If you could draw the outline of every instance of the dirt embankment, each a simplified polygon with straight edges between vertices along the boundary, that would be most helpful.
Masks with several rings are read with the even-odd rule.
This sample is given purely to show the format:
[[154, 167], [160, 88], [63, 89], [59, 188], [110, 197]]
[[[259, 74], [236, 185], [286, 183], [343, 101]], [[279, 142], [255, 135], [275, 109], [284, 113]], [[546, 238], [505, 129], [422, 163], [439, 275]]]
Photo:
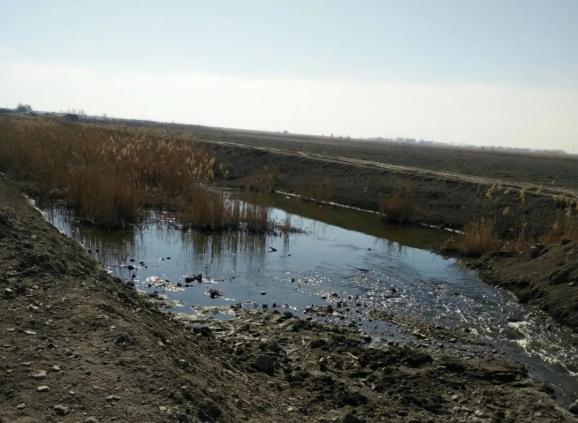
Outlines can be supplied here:
[[537, 189], [531, 190], [506, 185], [479, 183], [448, 177], [397, 171], [314, 156], [301, 155], [297, 152], [270, 151], [261, 148], [205, 142], [204, 144], [219, 160], [227, 165], [229, 173], [224, 183], [234, 187], [248, 187], [261, 184], [268, 177], [273, 179], [277, 189], [315, 198], [377, 211], [382, 201], [393, 197], [400, 184], [409, 188], [415, 208], [413, 219], [422, 223], [461, 230], [466, 225], [483, 217], [493, 219], [499, 236], [514, 237], [523, 226], [529, 234], [540, 236], [550, 231], [554, 223], [559, 222], [569, 210], [575, 214], [578, 209], [578, 199], [549, 192], [541, 192]]
[[478, 260], [473, 260], [468, 263], [478, 271], [484, 280], [514, 292], [521, 302], [532, 304], [544, 310], [558, 321], [578, 331], [578, 242], [566, 240], [559, 245], [547, 245], [539, 244], [532, 247], [528, 252], [512, 254], [504, 253], [489, 254]]
[[289, 314], [242, 314], [234, 321], [203, 324], [181, 321], [159, 311], [154, 303], [138, 294], [133, 287], [111, 277], [76, 244], [49, 226], [18, 192], [0, 180], [0, 410], [1, 422], [165, 422], [310, 421], [314, 422], [435, 421], [575, 421], [573, 416], [558, 406], [549, 389], [530, 380], [524, 369], [489, 352], [477, 356], [462, 348], [429, 349], [418, 343], [407, 346], [377, 343], [349, 329], [300, 320]]

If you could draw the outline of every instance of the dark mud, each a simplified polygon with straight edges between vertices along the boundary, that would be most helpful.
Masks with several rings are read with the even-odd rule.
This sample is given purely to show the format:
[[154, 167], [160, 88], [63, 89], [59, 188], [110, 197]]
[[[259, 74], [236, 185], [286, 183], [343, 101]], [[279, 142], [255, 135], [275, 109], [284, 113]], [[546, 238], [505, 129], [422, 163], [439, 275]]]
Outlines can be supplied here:
[[[434, 349], [415, 341], [403, 346], [363, 336], [357, 330], [303, 320], [286, 313], [243, 313], [230, 321], [192, 321], [160, 312], [155, 302], [140, 294], [130, 285], [112, 277], [77, 244], [49, 226], [15, 189], [0, 181], [0, 422], [99, 422], [118, 421], [127, 422], [306, 421], [319, 422], [406, 421], [575, 421], [572, 415], [557, 404], [550, 389], [529, 379], [524, 368], [490, 353], [477, 355], [463, 348]], [[455, 338], [467, 343], [457, 332]]]

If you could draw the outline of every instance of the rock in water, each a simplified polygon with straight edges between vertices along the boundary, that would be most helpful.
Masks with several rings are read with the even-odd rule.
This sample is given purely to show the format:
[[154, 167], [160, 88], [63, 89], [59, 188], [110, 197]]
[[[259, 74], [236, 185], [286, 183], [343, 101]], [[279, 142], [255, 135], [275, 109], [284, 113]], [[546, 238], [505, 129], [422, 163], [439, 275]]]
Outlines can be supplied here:
[[199, 275], [189, 276], [185, 277], [185, 281], [186, 283], [190, 283], [196, 281], [200, 283], [202, 282], [202, 274], [197, 274]]
[[217, 289], [216, 289], [210, 288], [212, 289], [209, 289], [208, 293], [210, 297], [210, 298], [214, 299], [218, 297], [222, 297], [223, 296], [222, 292]]

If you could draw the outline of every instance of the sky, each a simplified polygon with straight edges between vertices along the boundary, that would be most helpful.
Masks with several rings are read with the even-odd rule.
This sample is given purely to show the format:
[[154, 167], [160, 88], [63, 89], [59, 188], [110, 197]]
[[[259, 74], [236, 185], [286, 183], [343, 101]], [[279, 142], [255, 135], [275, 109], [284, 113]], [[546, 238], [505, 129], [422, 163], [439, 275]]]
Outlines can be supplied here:
[[578, 153], [578, 0], [327, 0], [99, 1], [0, 1], [0, 107], [14, 107], [21, 101], [38, 110], [57, 111], [80, 109], [91, 114], [240, 128], [360, 137], [402, 137], [468, 144], [557, 149]]

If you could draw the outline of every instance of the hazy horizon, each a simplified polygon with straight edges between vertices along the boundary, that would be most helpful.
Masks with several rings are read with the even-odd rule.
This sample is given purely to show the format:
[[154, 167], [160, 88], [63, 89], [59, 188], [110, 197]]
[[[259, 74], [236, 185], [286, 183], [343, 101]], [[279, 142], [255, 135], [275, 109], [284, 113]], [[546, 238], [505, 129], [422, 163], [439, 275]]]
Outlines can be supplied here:
[[0, 11], [5, 18], [0, 31], [0, 106], [15, 107], [18, 102], [31, 104], [34, 109], [54, 111], [82, 108], [87, 114], [260, 130], [359, 137], [410, 138], [449, 143], [539, 149], [559, 149], [578, 153], [578, 25], [578, 2], [533, 0], [522, 3], [513, 0], [484, 2], [449, 0], [427, 1], [267, 1], [248, 2], [166, 2], [163, 8], [152, 1], [92, 4], [64, 1], [14, 3], [0, 0]]
[[15, 110], [20, 106], [31, 107], [33, 113], [41, 114], [44, 113], [50, 114], [75, 115], [84, 116], [90, 119], [100, 119], [109, 121], [120, 120], [149, 122], [156, 123], [160, 125], [166, 124], [173, 125], [187, 125], [235, 131], [245, 131], [249, 133], [259, 133], [284, 134], [301, 137], [306, 136], [356, 140], [363, 141], [404, 142], [427, 143], [443, 146], [452, 147], [500, 149], [515, 151], [519, 150], [523, 151], [526, 150], [538, 152], [561, 152], [572, 155], [578, 155], [578, 153], [556, 148], [544, 148], [516, 147], [493, 145], [480, 145], [464, 143], [448, 142], [436, 140], [407, 137], [399, 137], [371, 136], [364, 137], [345, 134], [329, 133], [293, 132], [285, 130], [271, 130], [256, 128], [238, 127], [211, 125], [204, 124], [201, 122], [185, 122], [170, 120], [161, 120], [153, 118], [142, 118], [138, 116], [126, 116], [122, 117], [111, 115], [106, 113], [98, 114], [91, 114], [82, 109], [40, 110], [25, 102], [19, 102], [15, 105], [0, 105], [0, 108]]

